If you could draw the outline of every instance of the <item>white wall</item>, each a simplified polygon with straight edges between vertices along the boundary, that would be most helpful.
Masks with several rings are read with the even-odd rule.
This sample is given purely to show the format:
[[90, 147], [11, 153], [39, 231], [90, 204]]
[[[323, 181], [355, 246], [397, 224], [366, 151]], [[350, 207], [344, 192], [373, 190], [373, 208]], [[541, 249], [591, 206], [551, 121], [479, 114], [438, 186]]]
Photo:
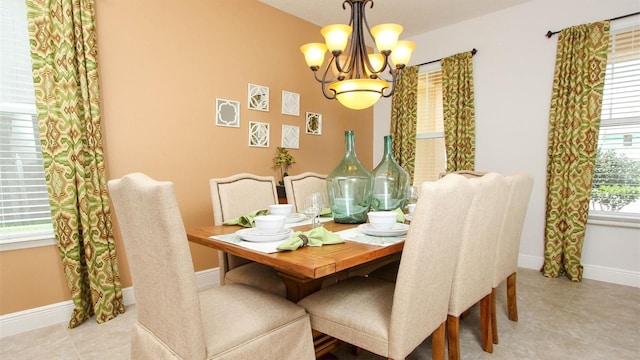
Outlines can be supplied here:
[[[548, 120], [557, 42], [557, 35], [549, 39], [544, 34], [549, 30], [555, 31], [572, 26], [611, 18], [640, 11], [640, 0], [534, 0], [525, 4], [426, 33], [412, 38], [418, 45], [410, 63], [419, 64], [476, 48], [478, 52], [473, 58], [476, 113], [476, 170], [510, 174], [522, 169], [536, 177], [522, 237], [519, 266], [539, 269], [543, 262], [546, 156]], [[640, 230], [589, 225], [583, 250], [584, 277], [635, 286], [640, 286]], [[382, 136], [389, 133], [390, 100], [384, 98], [374, 108], [374, 164], [382, 157]]]

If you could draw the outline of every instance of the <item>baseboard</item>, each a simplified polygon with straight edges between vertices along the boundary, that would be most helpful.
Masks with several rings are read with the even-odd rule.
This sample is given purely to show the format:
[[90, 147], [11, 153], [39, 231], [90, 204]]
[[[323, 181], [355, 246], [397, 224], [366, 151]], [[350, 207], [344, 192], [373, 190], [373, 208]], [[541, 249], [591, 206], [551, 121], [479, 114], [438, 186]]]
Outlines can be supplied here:
[[[582, 264], [583, 268], [583, 278], [586, 279], [601, 281], [621, 285], [636, 287], [640, 287], [640, 272], [636, 272], [623, 269], [613, 268], [596, 265]], [[518, 266], [524, 268], [538, 270], [540, 270], [544, 262], [543, 258], [520, 254], [518, 262]]]
[[[0, 338], [18, 334], [28, 331], [52, 325], [64, 323], [69, 321], [73, 308], [73, 301], [67, 301], [12, 313], [0, 316]], [[198, 289], [208, 288], [219, 284], [219, 269], [218, 267], [196, 272], [196, 280]], [[135, 304], [135, 299], [133, 287], [127, 287], [122, 290], [123, 295], [123, 299], [125, 306]]]

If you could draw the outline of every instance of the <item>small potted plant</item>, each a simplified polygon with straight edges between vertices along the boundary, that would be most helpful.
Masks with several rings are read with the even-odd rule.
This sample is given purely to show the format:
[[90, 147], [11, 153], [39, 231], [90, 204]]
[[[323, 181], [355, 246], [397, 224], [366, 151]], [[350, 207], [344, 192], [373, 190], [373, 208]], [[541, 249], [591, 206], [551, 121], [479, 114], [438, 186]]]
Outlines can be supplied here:
[[288, 175], [288, 170], [289, 166], [295, 164], [295, 158], [290, 154], [286, 148], [282, 147], [276, 147], [276, 153], [273, 159], [273, 169], [279, 169], [280, 175], [279, 185], [284, 186], [283, 178]]

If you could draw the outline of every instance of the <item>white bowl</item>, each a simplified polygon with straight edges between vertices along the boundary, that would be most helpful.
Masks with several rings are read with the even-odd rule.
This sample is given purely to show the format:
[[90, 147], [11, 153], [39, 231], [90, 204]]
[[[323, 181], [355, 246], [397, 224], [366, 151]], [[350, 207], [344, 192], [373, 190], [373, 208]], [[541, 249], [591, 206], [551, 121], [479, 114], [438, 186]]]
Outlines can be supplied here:
[[388, 230], [392, 228], [395, 224], [397, 220], [397, 213], [394, 211], [375, 211], [371, 212], [368, 212], [368, 216], [369, 222], [374, 229], [379, 230]]
[[271, 205], [268, 207], [270, 215], [282, 215], [287, 216], [291, 214], [293, 210], [293, 205], [291, 204], [273, 204], [275, 205]]
[[282, 215], [262, 215], [254, 217], [255, 227], [259, 232], [265, 234], [273, 234], [277, 233], [283, 229], [285, 222], [286, 216]]
[[407, 207], [408, 208], [408, 212], [409, 214], [413, 214], [414, 210], [415, 210], [416, 204], [408, 204]]

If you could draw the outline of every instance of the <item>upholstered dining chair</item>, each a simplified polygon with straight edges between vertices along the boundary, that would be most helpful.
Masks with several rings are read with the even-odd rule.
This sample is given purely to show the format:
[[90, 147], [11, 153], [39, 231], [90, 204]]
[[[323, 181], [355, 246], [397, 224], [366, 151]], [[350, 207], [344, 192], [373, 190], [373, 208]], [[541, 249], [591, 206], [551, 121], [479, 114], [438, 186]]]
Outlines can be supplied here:
[[304, 203], [306, 198], [309, 194], [318, 192], [322, 194], [327, 208], [328, 206], [328, 200], [326, 180], [327, 175], [320, 174], [312, 172], [305, 172], [300, 174], [285, 176], [283, 180], [288, 204], [293, 204], [293, 212], [300, 212], [304, 211]]
[[[449, 360], [460, 359], [459, 324], [461, 314], [480, 301], [480, 314], [482, 345], [483, 351], [493, 352], [491, 324], [491, 314], [490, 297], [492, 290], [497, 241], [510, 189], [510, 184], [504, 176], [496, 173], [488, 173], [481, 177], [467, 179], [473, 188], [474, 195], [463, 230], [460, 251], [453, 276], [447, 321], [448, 350]], [[442, 179], [455, 175], [451, 174]]]
[[131, 350], [131, 359], [315, 359], [309, 318], [304, 309], [278, 296], [241, 284], [218, 286], [198, 292], [186, 234], [171, 182], [158, 182], [141, 173], [134, 173], [119, 179], [109, 181], [108, 186], [129, 262], [135, 292], [137, 319], [133, 328]]
[[352, 277], [322, 289], [302, 299], [298, 304], [306, 308], [311, 317], [312, 328], [358, 347], [391, 359], [403, 359], [428, 337], [433, 334], [433, 359], [443, 359], [445, 351], [445, 330], [452, 276], [459, 250], [462, 229], [473, 194], [469, 181], [460, 176], [451, 176], [436, 182], [423, 183], [414, 214], [416, 219], [409, 229], [401, 257], [397, 279], [395, 283], [369, 277]]
[[505, 212], [500, 228], [496, 250], [495, 267], [493, 279], [493, 287], [491, 295], [491, 323], [493, 344], [498, 344], [498, 334], [496, 304], [496, 289], [506, 278], [507, 284], [507, 308], [508, 318], [513, 321], [518, 321], [516, 286], [516, 277], [520, 243], [523, 225], [534, 181], [533, 177], [523, 172], [518, 172], [506, 178], [511, 184]]
[[[271, 176], [262, 176], [245, 173], [241, 173], [227, 177], [210, 179], [210, 189], [215, 225], [222, 225], [224, 221], [240, 217], [256, 210], [265, 208], [278, 202], [275, 177]], [[278, 276], [276, 271], [271, 267], [223, 252], [219, 251], [220, 284], [241, 283], [256, 287], [286, 298], [286, 287], [284, 283]]]

